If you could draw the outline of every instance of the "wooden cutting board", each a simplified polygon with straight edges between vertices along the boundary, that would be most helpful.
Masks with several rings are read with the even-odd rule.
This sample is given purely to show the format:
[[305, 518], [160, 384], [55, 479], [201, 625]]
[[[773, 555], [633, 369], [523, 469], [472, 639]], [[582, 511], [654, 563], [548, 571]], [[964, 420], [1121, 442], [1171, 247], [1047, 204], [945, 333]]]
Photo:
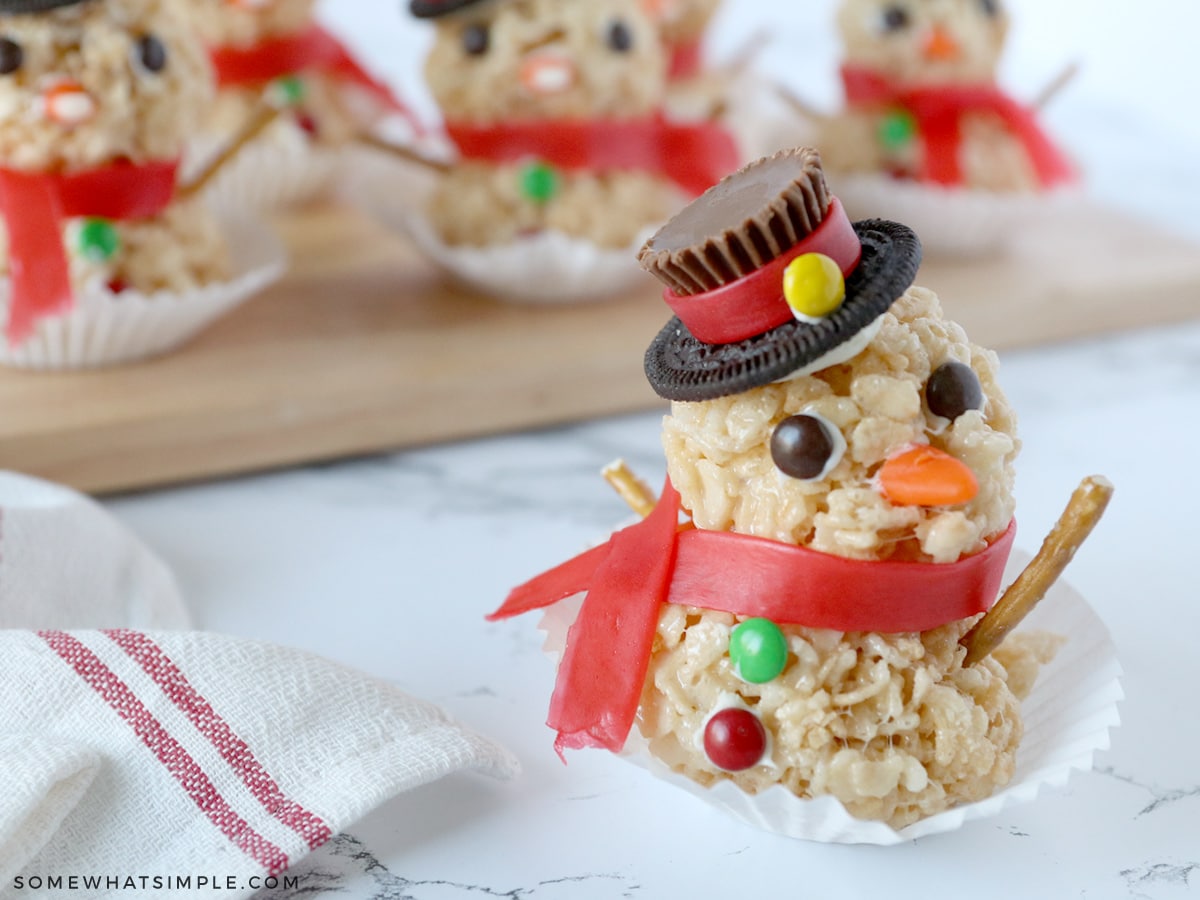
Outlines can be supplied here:
[[[40, 374], [0, 370], [0, 468], [17, 470], [97, 493], [125, 491], [561, 423], [661, 406], [642, 376], [641, 355], [669, 316], [652, 283], [635, 296], [580, 307], [520, 307], [497, 303], [446, 284], [397, 237], [349, 210], [331, 207], [300, 212], [279, 223], [295, 261], [286, 279], [223, 320], [175, 354], [145, 363], [84, 373]], [[1200, 316], [1200, 247], [1101, 211], [1082, 211], [1029, 233], [1007, 258], [982, 262], [927, 263], [920, 281], [940, 292], [947, 309], [980, 344], [1009, 348]]]

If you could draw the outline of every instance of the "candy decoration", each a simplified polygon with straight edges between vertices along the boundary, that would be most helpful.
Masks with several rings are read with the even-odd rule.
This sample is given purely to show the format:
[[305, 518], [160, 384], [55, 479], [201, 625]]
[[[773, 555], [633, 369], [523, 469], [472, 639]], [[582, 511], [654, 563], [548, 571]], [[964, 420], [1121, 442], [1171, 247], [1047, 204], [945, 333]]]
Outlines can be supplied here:
[[770, 620], [763, 618], [753, 618], [740, 623], [731, 634], [729, 654], [739, 678], [751, 684], [764, 684], [777, 678], [785, 669], [788, 656], [787, 640], [780, 628]]
[[522, 194], [536, 204], [543, 205], [553, 200], [561, 190], [561, 177], [555, 168], [543, 162], [534, 162], [525, 167], [521, 172], [520, 183]]
[[303, 103], [306, 96], [306, 87], [302, 79], [296, 76], [287, 76], [275, 80], [270, 87], [271, 102], [281, 108], [295, 107]]
[[905, 148], [915, 139], [917, 132], [917, 122], [912, 114], [903, 110], [896, 110], [885, 115], [880, 122], [878, 131], [879, 139], [885, 148], [891, 150], [901, 150]]
[[24, 51], [21, 45], [10, 38], [4, 36], [0, 41], [0, 75], [9, 75], [19, 70], [24, 63]]
[[984, 394], [977, 374], [968, 366], [959, 362], [948, 362], [936, 369], [927, 383], [925, 393], [927, 406], [933, 414], [953, 421], [969, 411], [982, 409], [984, 404]]
[[741, 772], [758, 765], [765, 755], [767, 747], [767, 732], [757, 716], [747, 710], [736, 708], [729, 708], [718, 713], [709, 720], [704, 733], [704, 748], [709, 760], [717, 767], [728, 772]]
[[774, 431], [771, 442], [771, 450], [773, 461], [783, 474], [799, 480], [815, 480], [825, 477], [841, 461], [846, 449], [846, 442], [839, 429], [816, 414], [802, 414], [785, 419]]
[[784, 276], [784, 295], [796, 318], [805, 321], [820, 320], [837, 311], [844, 303], [847, 295], [844, 275], [840, 266], [835, 260], [821, 253], [809, 253], [798, 257], [787, 266]]
[[968, 503], [978, 495], [979, 485], [976, 476], [966, 464], [945, 452], [927, 445], [919, 445], [889, 459], [879, 471], [877, 481], [880, 491], [889, 502], [897, 506], [956, 506]]
[[90, 261], [97, 263], [104, 263], [109, 261], [119, 252], [121, 245], [120, 235], [111, 221], [101, 218], [89, 218], [83, 222], [78, 235], [78, 249], [81, 255]]

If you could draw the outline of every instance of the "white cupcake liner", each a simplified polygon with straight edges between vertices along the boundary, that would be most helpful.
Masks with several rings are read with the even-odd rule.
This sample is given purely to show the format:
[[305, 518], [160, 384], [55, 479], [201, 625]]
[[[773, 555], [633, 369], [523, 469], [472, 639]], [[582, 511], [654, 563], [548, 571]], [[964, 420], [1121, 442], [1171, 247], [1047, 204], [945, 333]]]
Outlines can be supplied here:
[[[280, 240], [263, 225], [245, 218], [222, 217], [221, 224], [232, 254], [233, 278], [184, 293], [164, 291], [147, 294], [130, 290], [115, 294], [102, 285], [90, 285], [78, 291], [73, 308], [64, 315], [40, 319], [32, 336], [15, 346], [0, 336], [0, 364], [23, 369], [51, 371], [99, 367], [134, 361], [165, 353], [181, 345], [223, 315], [279, 278], [286, 269], [286, 253]], [[0, 322], [7, 320], [11, 282], [6, 278], [0, 282]]]
[[841, 200], [852, 220], [882, 218], [904, 223], [918, 234], [927, 253], [949, 257], [976, 257], [1002, 252], [1007, 244], [1030, 225], [1079, 196], [1079, 188], [1066, 187], [1040, 193], [1002, 193], [922, 184], [881, 175], [843, 175], [835, 172], [830, 175], [832, 190]]
[[601, 248], [585, 240], [550, 231], [489, 247], [462, 247], [446, 245], [435, 232], [425, 213], [434, 182], [432, 177], [416, 167], [382, 159], [380, 154], [355, 154], [354, 174], [345, 193], [349, 201], [385, 226], [407, 236], [428, 259], [450, 278], [480, 293], [512, 303], [534, 305], [563, 305], [600, 301], [646, 285], [646, 277], [637, 263], [638, 251], [658, 227], [648, 226], [629, 247], [615, 250]]
[[[348, 150], [344, 147], [328, 146], [315, 143], [299, 128], [287, 122], [276, 122], [262, 135], [241, 148], [204, 190], [203, 196], [212, 208], [221, 212], [271, 213], [306, 204], [332, 193], [346, 167]], [[193, 176], [224, 147], [228, 137], [205, 135], [194, 140], [188, 152], [184, 168], [184, 181]]]
[[[1110, 730], [1119, 724], [1118, 702], [1123, 698], [1116, 649], [1106, 628], [1081, 595], [1060, 580], [1022, 627], [1049, 631], [1069, 638], [1052, 663], [1042, 668], [1032, 693], [1021, 705], [1025, 733], [1018, 751], [1015, 775], [1009, 785], [988, 798], [939, 813], [898, 831], [884, 823], [855, 819], [836, 798], [800, 799], [780, 785], [753, 796], [726, 779], [706, 788], [673, 771], [649, 753], [648, 744], [635, 727], [620, 756], [749, 825], [786, 837], [824, 843], [894, 845], [961, 828], [964, 824], [996, 814], [1011, 807], [1034, 800], [1044, 786], [1064, 787], [1073, 772], [1091, 770], [1096, 753], [1110, 747]], [[545, 650], [556, 662], [561, 658], [568, 630], [581, 605], [580, 597], [548, 609], [538, 627], [546, 634]], [[1010, 583], [1031, 559], [1018, 551], [1010, 562], [1004, 579]]]

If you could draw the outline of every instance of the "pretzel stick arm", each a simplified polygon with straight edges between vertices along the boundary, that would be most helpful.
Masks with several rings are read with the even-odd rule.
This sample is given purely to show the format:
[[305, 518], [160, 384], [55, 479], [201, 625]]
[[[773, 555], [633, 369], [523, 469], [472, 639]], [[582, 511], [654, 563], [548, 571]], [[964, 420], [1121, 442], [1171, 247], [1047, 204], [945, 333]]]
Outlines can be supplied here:
[[451, 171], [453, 167], [450, 163], [425, 156], [417, 151], [399, 144], [395, 144], [369, 133], [361, 133], [355, 139], [361, 144], [372, 149], [395, 157], [403, 161], [415, 164], [443, 173]]
[[1043, 110], [1072, 82], [1076, 79], [1080, 71], [1079, 63], [1071, 63], [1052, 81], [1046, 85], [1034, 101], [1033, 108], [1037, 110]]
[[178, 196], [184, 199], [190, 198], [200, 193], [239, 152], [260, 135], [281, 115], [281, 108], [267, 103], [260, 103], [242, 128], [218, 154], [189, 182], [178, 189]]
[[630, 470], [624, 460], [617, 460], [602, 470], [603, 476], [625, 502], [642, 518], [649, 516], [657, 504], [657, 498], [649, 487]]
[[973, 665], [992, 653], [1036, 606], [1057, 580], [1099, 521], [1108, 505], [1113, 492], [1113, 485], [1102, 477], [1093, 477], [1085, 480], [1076, 491], [1066, 509], [1044, 542], [1036, 557], [1016, 579], [989, 613], [960, 641], [967, 650], [964, 666]]

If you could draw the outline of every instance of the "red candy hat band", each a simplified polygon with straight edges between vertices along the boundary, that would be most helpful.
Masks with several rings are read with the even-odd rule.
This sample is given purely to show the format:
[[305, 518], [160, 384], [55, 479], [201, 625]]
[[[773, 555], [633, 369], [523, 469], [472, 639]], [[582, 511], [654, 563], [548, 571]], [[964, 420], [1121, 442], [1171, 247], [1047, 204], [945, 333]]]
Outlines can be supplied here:
[[826, 217], [816, 230], [784, 255], [738, 280], [715, 290], [691, 296], [681, 296], [668, 289], [664, 293], [665, 302], [696, 339], [708, 344], [729, 344], [755, 337], [794, 320], [795, 316], [784, 295], [784, 274], [789, 265], [800, 256], [811, 253], [822, 254], [834, 260], [848, 279], [862, 258], [862, 244], [840, 201], [834, 198]]
[[668, 480], [657, 508], [643, 521], [614, 535], [609, 541], [515, 589], [490, 620], [500, 620], [547, 607], [586, 590], [580, 614], [569, 633], [548, 721], [558, 733], [557, 750], [601, 747], [617, 752], [622, 748], [633, 725], [652, 650], [662, 604], [668, 603], [769, 619], [775, 623], [848, 632], [871, 631], [889, 633], [924, 631], [987, 611], [996, 601], [1016, 532], [1013, 524], [982, 552], [951, 564], [850, 560], [783, 543], [731, 533], [679, 527], [680, 496]]

